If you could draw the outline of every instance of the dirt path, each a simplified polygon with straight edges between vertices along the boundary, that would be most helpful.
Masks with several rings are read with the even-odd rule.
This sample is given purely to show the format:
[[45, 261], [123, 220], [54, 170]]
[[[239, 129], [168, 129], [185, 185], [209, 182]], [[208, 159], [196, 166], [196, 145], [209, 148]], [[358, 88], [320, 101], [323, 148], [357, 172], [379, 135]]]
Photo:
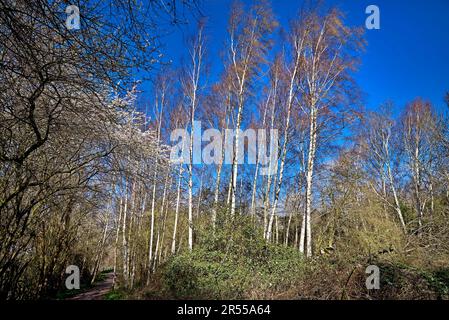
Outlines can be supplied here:
[[68, 299], [69, 300], [102, 300], [107, 293], [112, 289], [113, 281], [113, 274], [112, 272], [105, 275], [105, 279], [102, 281], [96, 284], [91, 288], [86, 291]]

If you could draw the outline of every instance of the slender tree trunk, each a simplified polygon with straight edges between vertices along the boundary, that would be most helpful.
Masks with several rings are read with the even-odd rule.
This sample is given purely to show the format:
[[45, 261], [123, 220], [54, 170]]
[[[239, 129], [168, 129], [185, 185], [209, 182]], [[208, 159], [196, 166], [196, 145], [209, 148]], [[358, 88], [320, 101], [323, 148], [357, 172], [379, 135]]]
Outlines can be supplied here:
[[[255, 172], [253, 182], [252, 194], [251, 201], [251, 214], [253, 221], [255, 221], [256, 207], [256, 203], [255, 205], [256, 199], [257, 181], [258, 175], [260, 158], [258, 153], [257, 158]], [[271, 92], [268, 96], [265, 108], [264, 107], [264, 112], [262, 124], [262, 128], [265, 128], [267, 111], [268, 109], [268, 105], [271, 99]]]
[[301, 228], [300, 233], [299, 246], [299, 250], [302, 254], [303, 253], [305, 252], [305, 248], [306, 230], [307, 217], [306, 212], [306, 208], [304, 205], [304, 208], [302, 218]]
[[284, 245], [287, 247], [288, 246], [289, 238], [290, 228], [293, 215], [293, 210], [291, 210], [289, 214], [289, 216], [286, 228], [285, 237], [285, 241]]
[[174, 223], [172, 240], [171, 253], [175, 255], [176, 249], [176, 238], [177, 230], [179, 215], [180, 200], [181, 190], [181, 185], [182, 177], [183, 165], [181, 161], [179, 168], [178, 178], [177, 195], [176, 205], [175, 212], [175, 218]]
[[109, 227], [109, 222], [112, 216], [113, 208], [112, 208], [115, 191], [112, 189], [115, 187], [115, 183], [113, 182], [111, 186], [111, 196], [109, 204], [109, 211], [107, 216], [107, 220], [106, 220], [102, 238], [99, 244], [99, 249], [96, 258], [94, 266], [94, 270], [91, 282], [92, 285], [95, 281], [103, 255], [105, 242], [106, 242], [107, 231], [108, 225]]
[[93, 284], [94, 283], [98, 272], [100, 263], [103, 256], [104, 247], [106, 240], [107, 230], [109, 223], [110, 216], [111, 216], [112, 209], [111, 207], [105, 225], [103, 232], [102, 238], [99, 244], [99, 249], [95, 260], [93, 276], [92, 275], [91, 284]]
[[[158, 259], [160, 264], [162, 260], [161, 261], [162, 256], [164, 241], [165, 241], [166, 227], [166, 223], [168, 215], [169, 206], [170, 198], [170, 194], [167, 194], [167, 199], [165, 202], [165, 210], [163, 215], [162, 228], [162, 235], [160, 244], [159, 255]], [[170, 177], [169, 186], [171, 186], [173, 182], [172, 177], [171, 175]]]
[[217, 172], [217, 176], [215, 188], [214, 197], [214, 203], [212, 215], [212, 222], [213, 228], [214, 230], [216, 226], [217, 216], [217, 210], [219, 197], [219, 193], [221, 180], [221, 174], [223, 161], [224, 151], [222, 151], [222, 158], [219, 163], [218, 165]]
[[251, 216], [253, 221], [255, 220], [256, 208], [256, 194], [257, 182], [259, 166], [259, 161], [257, 161], [255, 171], [253, 180], [253, 184], [251, 200]]
[[[239, 105], [237, 117], [237, 121], [236, 125], [234, 150], [233, 154], [232, 173], [232, 178], [231, 201], [231, 217], [235, 216], [236, 202], [236, 193], [238, 173], [238, 164], [239, 154], [238, 156], [239, 148], [240, 131], [243, 108], [243, 98], [242, 95], [239, 99]], [[243, 90], [241, 88], [241, 93]]]
[[430, 181], [429, 183], [430, 201], [431, 201], [430, 208], [430, 218], [433, 219], [434, 213], [434, 208], [435, 210], [434, 203], [434, 196], [433, 179], [432, 177], [429, 177]]
[[231, 180], [232, 184], [231, 193], [231, 210], [230, 214], [232, 218], [235, 214], [236, 200], [236, 191], [238, 171], [238, 160], [239, 142], [240, 130], [244, 105], [244, 100], [246, 80], [247, 71], [248, 66], [246, 63], [243, 67], [243, 72], [240, 78], [239, 71], [240, 68], [236, 66], [235, 53], [233, 49], [233, 57], [234, 67], [238, 80], [239, 85], [238, 98], [238, 107], [236, 125], [235, 130], [235, 139], [233, 156]]
[[[264, 237], [266, 237], [268, 228], [268, 212], [270, 208], [271, 202], [270, 194], [271, 192], [272, 178], [274, 174], [277, 178], [278, 166], [278, 162], [273, 163], [272, 161], [269, 161], [269, 175], [268, 175], [266, 187], [264, 199], [264, 213], [263, 211], [264, 219], [264, 225], [263, 227]], [[273, 85], [273, 90], [271, 110], [271, 118], [270, 129], [273, 130], [275, 121], [276, 101], [278, 93], [277, 94], [279, 79], [279, 70], [275, 69]], [[275, 166], [273, 169], [273, 165]]]
[[[382, 190], [384, 199], [387, 199], [387, 196], [386, 183], [384, 178], [382, 174]], [[383, 209], [385, 217], [386, 218], [388, 218], [387, 206], [385, 202], [383, 202]]]
[[395, 202], [395, 209], [397, 214], [400, 221], [401, 226], [404, 232], [406, 232], [406, 227], [401, 208], [399, 200], [395, 186], [392, 172], [389, 157], [389, 152], [388, 141], [385, 145], [387, 157], [387, 172], [390, 184], [391, 192], [392, 190], [394, 200]]
[[316, 140], [317, 136], [316, 127], [316, 123], [317, 119], [316, 115], [316, 111], [314, 103], [312, 101], [311, 105], [309, 141], [308, 159], [307, 163], [306, 180], [306, 186], [305, 213], [303, 219], [303, 223], [301, 231], [300, 250], [301, 252], [306, 254], [307, 258], [312, 256], [312, 249], [311, 220], [311, 216], [313, 197], [312, 186], [313, 188], [313, 176], [316, 147]]
[[202, 28], [200, 28], [197, 38], [192, 51], [191, 61], [192, 63], [192, 71], [190, 74], [190, 92], [188, 93], [191, 105], [190, 112], [190, 122], [191, 128], [189, 150], [189, 181], [188, 185], [189, 189], [188, 221], [188, 245], [190, 252], [193, 248], [193, 234], [194, 230], [193, 219], [193, 154], [194, 130], [195, 112], [197, 105], [197, 95], [199, 88], [199, 79], [200, 77], [202, 60], [204, 53], [202, 34]]
[[[189, 183], [188, 181], [189, 193], [188, 214], [188, 245], [190, 252], [193, 248], [193, 180], [192, 176], [193, 176], [192, 172], [193, 170], [192, 161], [192, 156], [191, 156], [190, 160], [189, 169]], [[192, 155], [193, 150], [193, 142], [191, 142], [191, 146], [190, 151]], [[192, 130], [192, 136], [193, 134], [193, 128]]]
[[127, 268], [128, 252], [128, 246], [126, 234], [127, 215], [128, 207], [128, 193], [127, 182], [125, 179], [125, 198], [123, 214], [122, 229], [122, 236], [123, 258], [123, 269], [122, 267], [125, 287], [128, 287], [128, 272]]
[[133, 248], [132, 238], [135, 213], [135, 209], [136, 193], [136, 181], [137, 180], [133, 179], [134, 180], [132, 185], [130, 203], [130, 208], [129, 213], [130, 211], [129, 220], [129, 226], [127, 244], [128, 248], [127, 249], [128, 253], [127, 254], [127, 262], [126, 260], [127, 267], [126, 267], [128, 274], [126, 279], [130, 279], [131, 271], [132, 271], [130, 266], [131, 264]]
[[[225, 156], [225, 151], [227, 140], [227, 132], [229, 124], [229, 118], [227, 114], [226, 113], [225, 117], [224, 140], [222, 144], [221, 155], [218, 166], [217, 171], [217, 176], [215, 188], [214, 199], [214, 204], [212, 214], [212, 222], [213, 228], [215, 231], [217, 216], [217, 211], [219, 198], [219, 194], [221, 181], [221, 176], [223, 164]], [[231, 107], [230, 94], [228, 95], [227, 104], [227, 110], [230, 110]], [[229, 199], [230, 195], [228, 198]]]
[[294, 245], [295, 249], [298, 245], [298, 225], [296, 221], [295, 226], [295, 232]]
[[278, 244], [279, 242], [279, 223], [278, 221], [279, 219], [277, 215], [275, 217], [275, 243]]
[[[155, 164], [154, 163], [153, 186], [152, 195], [151, 214], [149, 244], [148, 264], [147, 269], [148, 267], [147, 284], [149, 284], [150, 277], [152, 268], [153, 256], [154, 227], [155, 221], [155, 214], [156, 194], [158, 171], [158, 155], [156, 155]], [[163, 97], [163, 101], [161, 104], [159, 115], [158, 123], [157, 136], [157, 146], [159, 146], [161, 138], [161, 131], [163, 115], [165, 96], [165, 92], [162, 97]]]
[[289, 94], [287, 102], [287, 113], [284, 134], [284, 140], [280, 165], [279, 179], [277, 185], [275, 185], [275, 191], [274, 202], [271, 210], [271, 214], [266, 235], [266, 240], [270, 239], [273, 221], [273, 219], [276, 213], [277, 204], [279, 199], [279, 195], [281, 190], [283, 177], [284, 167], [286, 158], [289, 135], [290, 120], [291, 114], [291, 109], [293, 104], [294, 96], [294, 89], [300, 62], [300, 55], [302, 52], [302, 43], [297, 49], [293, 72], [290, 79]]
[[116, 288], [117, 270], [118, 250], [119, 236], [121, 222], [122, 216], [122, 209], [123, 199], [124, 198], [120, 197], [119, 210], [119, 216], [116, 225], [115, 247], [114, 252], [114, 266], [113, 270], [114, 274], [113, 282], [113, 286], [114, 290]]
[[160, 244], [160, 239], [163, 226], [164, 215], [165, 201], [166, 201], [167, 189], [168, 179], [170, 170], [167, 170], [164, 185], [163, 195], [162, 199], [161, 208], [159, 214], [159, 220], [157, 234], [157, 238], [155, 247], [155, 251], [152, 270], [154, 272], [156, 269], [158, 261], [159, 248]]
[[153, 179], [153, 183], [151, 211], [150, 229], [149, 242], [148, 266], [148, 273], [147, 284], [148, 284], [152, 268], [153, 256], [153, 244], [154, 236], [155, 214], [155, 209], [156, 195], [157, 173], [158, 163], [156, 158], [156, 161]]
[[200, 179], [200, 187], [198, 197], [197, 206], [197, 210], [196, 217], [198, 218], [200, 213], [202, 196], [203, 186], [203, 174], [202, 172]]

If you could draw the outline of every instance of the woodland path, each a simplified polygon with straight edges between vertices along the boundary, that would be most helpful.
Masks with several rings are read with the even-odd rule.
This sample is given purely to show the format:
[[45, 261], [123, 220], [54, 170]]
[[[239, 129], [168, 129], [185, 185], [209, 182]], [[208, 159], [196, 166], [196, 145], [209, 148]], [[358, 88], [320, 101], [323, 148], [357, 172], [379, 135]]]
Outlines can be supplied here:
[[69, 300], [102, 300], [107, 293], [112, 289], [113, 283], [113, 279], [114, 275], [112, 272], [106, 274], [104, 280], [101, 281], [97, 283], [91, 288], [90, 288], [86, 291], [76, 295], [68, 299]]

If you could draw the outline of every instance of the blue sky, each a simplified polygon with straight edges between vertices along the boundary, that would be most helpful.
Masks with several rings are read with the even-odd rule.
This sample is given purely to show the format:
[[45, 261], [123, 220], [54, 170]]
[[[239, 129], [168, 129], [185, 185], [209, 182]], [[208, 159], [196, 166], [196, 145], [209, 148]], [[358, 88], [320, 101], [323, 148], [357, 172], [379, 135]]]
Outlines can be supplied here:
[[[372, 4], [377, 5], [381, 12], [381, 30], [366, 30], [367, 49], [362, 55], [362, 63], [355, 77], [358, 84], [364, 93], [364, 103], [369, 108], [375, 108], [381, 103], [390, 99], [399, 107], [418, 96], [428, 99], [438, 108], [444, 108], [443, 96], [449, 89], [449, 0], [325, 0], [325, 5], [337, 5], [345, 14], [349, 25], [364, 25], [366, 17], [365, 8]], [[226, 36], [226, 28], [231, 0], [202, 0], [201, 9], [204, 15], [208, 16], [207, 32], [208, 38], [208, 58], [212, 70], [220, 70], [221, 65], [219, 54], [223, 47]], [[193, 32], [196, 23], [191, 23], [191, 25], [175, 31], [164, 39], [166, 44], [165, 53], [177, 64], [186, 54], [186, 40]], [[294, 19], [303, 2], [302, 0], [272, 0], [274, 11], [281, 25], [287, 27], [289, 19]], [[251, 0], [242, 2], [250, 4]], [[149, 90], [149, 86], [141, 89]]]

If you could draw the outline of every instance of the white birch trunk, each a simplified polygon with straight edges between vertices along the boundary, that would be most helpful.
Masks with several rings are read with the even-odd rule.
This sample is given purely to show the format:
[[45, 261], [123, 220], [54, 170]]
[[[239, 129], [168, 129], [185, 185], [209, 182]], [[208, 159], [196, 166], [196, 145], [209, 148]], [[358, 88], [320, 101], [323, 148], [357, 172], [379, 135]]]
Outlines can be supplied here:
[[193, 154], [194, 130], [195, 112], [197, 104], [197, 95], [199, 88], [199, 79], [200, 77], [202, 60], [204, 53], [203, 49], [202, 28], [200, 28], [195, 44], [191, 53], [192, 71], [190, 75], [190, 92], [188, 93], [191, 105], [190, 114], [190, 122], [191, 128], [189, 150], [189, 180], [188, 184], [189, 192], [188, 217], [188, 244], [190, 252], [193, 248], [193, 231], [194, 227], [193, 222]]
[[272, 230], [273, 219], [276, 213], [277, 204], [279, 199], [279, 195], [281, 190], [283, 177], [284, 167], [286, 158], [288, 142], [288, 138], [290, 124], [291, 110], [293, 104], [294, 96], [294, 91], [295, 83], [297, 76], [300, 64], [300, 59], [302, 51], [302, 42], [294, 46], [296, 47], [294, 67], [291, 75], [289, 89], [289, 94], [287, 102], [287, 114], [284, 133], [284, 140], [281, 157], [279, 177], [278, 183], [275, 187], [275, 192], [274, 201], [273, 205], [271, 209], [271, 214], [265, 238], [268, 240], [270, 239]]
[[125, 287], [129, 286], [128, 285], [128, 277], [127, 279], [128, 273], [127, 267], [128, 251], [128, 246], [126, 234], [127, 213], [128, 207], [128, 192], [127, 183], [125, 179], [125, 199], [123, 212], [122, 231], [122, 237], [123, 259], [123, 275]]
[[179, 215], [180, 200], [181, 192], [182, 170], [183, 172], [183, 164], [181, 161], [179, 168], [178, 178], [177, 195], [176, 205], [175, 212], [175, 217], [173, 231], [172, 240], [171, 253], [175, 255], [176, 249], [176, 238], [177, 230]]
[[122, 216], [122, 207], [123, 201], [122, 197], [120, 197], [119, 210], [119, 216], [116, 225], [115, 245], [114, 254], [114, 266], [113, 271], [114, 275], [113, 280], [113, 287], [115, 290], [116, 286], [117, 274], [118, 252], [119, 235]]

